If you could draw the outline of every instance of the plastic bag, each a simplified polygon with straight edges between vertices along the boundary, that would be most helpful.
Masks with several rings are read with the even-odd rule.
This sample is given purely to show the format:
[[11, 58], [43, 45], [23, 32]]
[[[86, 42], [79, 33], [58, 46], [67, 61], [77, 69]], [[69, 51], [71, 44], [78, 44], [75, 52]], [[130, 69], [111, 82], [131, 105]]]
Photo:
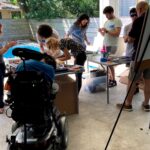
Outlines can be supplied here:
[[106, 78], [108, 77], [104, 76], [100, 76], [98, 77], [90, 78], [86, 79], [85, 91], [91, 93], [100, 92], [101, 91], [105, 91], [106, 83]]

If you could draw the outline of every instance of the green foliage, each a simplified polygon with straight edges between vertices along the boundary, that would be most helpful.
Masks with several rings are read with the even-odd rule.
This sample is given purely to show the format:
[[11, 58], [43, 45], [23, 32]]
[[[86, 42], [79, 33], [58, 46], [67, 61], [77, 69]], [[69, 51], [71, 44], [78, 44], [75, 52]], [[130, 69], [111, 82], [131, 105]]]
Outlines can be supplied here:
[[72, 18], [77, 16], [82, 13], [86, 13], [90, 15], [91, 16], [98, 16], [98, 12], [99, 8], [98, 9], [99, 4], [99, 0], [10, 0], [14, 3], [17, 1], [20, 6], [25, 14], [26, 17], [28, 18], [41, 19], [60, 18]]
[[20, 19], [21, 18], [21, 14], [19, 10], [18, 12], [14, 12], [10, 13], [12, 14], [12, 19]]
[[11, 0], [9, 1], [13, 3], [13, 4], [17, 4], [17, 0]]
[[77, 0], [71, 0], [73, 1], [68, 0], [64, 0], [64, 4], [63, 2], [64, 8], [67, 8], [68, 11], [75, 16], [77, 15], [77, 16], [82, 13], [85, 13], [91, 16], [97, 16], [99, 15], [98, 10], [99, 12], [99, 0], [79, 0], [81, 1]]

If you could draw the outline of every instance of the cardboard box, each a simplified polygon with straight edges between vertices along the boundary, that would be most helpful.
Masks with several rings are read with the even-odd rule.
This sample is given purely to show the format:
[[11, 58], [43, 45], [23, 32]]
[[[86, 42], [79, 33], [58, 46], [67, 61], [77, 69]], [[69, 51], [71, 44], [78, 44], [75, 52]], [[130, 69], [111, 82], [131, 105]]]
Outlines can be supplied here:
[[78, 101], [78, 97], [77, 82], [67, 75], [64, 75], [56, 77], [56, 83], [58, 83], [59, 87], [59, 91], [56, 96], [55, 103], [55, 104], [60, 112], [63, 114], [64, 112], [67, 115], [74, 114], [78, 114], [79, 110]]

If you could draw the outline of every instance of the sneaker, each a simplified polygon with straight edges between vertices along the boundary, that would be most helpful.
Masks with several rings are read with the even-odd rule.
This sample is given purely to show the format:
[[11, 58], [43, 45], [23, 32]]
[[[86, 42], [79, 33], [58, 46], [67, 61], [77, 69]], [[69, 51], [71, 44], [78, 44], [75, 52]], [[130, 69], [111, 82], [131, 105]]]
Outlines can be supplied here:
[[8, 97], [4, 102], [6, 106], [10, 105], [12, 103], [12, 99]]
[[144, 102], [142, 105], [143, 110], [147, 112], [149, 112], [150, 110], [150, 105], [144, 105]]
[[[125, 105], [124, 104], [123, 110], [129, 111], [129, 112], [133, 111], [132, 106], [132, 105], [127, 106]], [[121, 109], [121, 108], [123, 104], [116, 104], [117, 108]]]

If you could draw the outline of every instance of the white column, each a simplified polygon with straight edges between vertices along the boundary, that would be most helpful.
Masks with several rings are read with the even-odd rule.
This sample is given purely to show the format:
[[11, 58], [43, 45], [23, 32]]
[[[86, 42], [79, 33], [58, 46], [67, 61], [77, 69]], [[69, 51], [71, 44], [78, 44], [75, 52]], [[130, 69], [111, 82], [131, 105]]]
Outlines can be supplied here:
[[119, 0], [112, 0], [114, 1], [111, 0], [110, 3], [110, 4], [114, 9], [114, 13], [116, 17], [119, 17]]
[[99, 0], [99, 10], [100, 8], [99, 13], [100, 21], [99, 25], [100, 23], [100, 27], [102, 27], [106, 19], [104, 13], [103, 15], [103, 10], [106, 6], [110, 6], [109, 5], [113, 7], [114, 9], [115, 16], [117, 16], [118, 18], [119, 14], [119, 0]]
[[100, 21], [99, 25], [100, 23], [100, 27], [102, 27], [106, 19], [103, 13], [103, 9], [107, 6], [111, 4], [110, 3], [109, 1], [111, 0], [99, 0], [99, 10], [100, 8], [99, 13]]

